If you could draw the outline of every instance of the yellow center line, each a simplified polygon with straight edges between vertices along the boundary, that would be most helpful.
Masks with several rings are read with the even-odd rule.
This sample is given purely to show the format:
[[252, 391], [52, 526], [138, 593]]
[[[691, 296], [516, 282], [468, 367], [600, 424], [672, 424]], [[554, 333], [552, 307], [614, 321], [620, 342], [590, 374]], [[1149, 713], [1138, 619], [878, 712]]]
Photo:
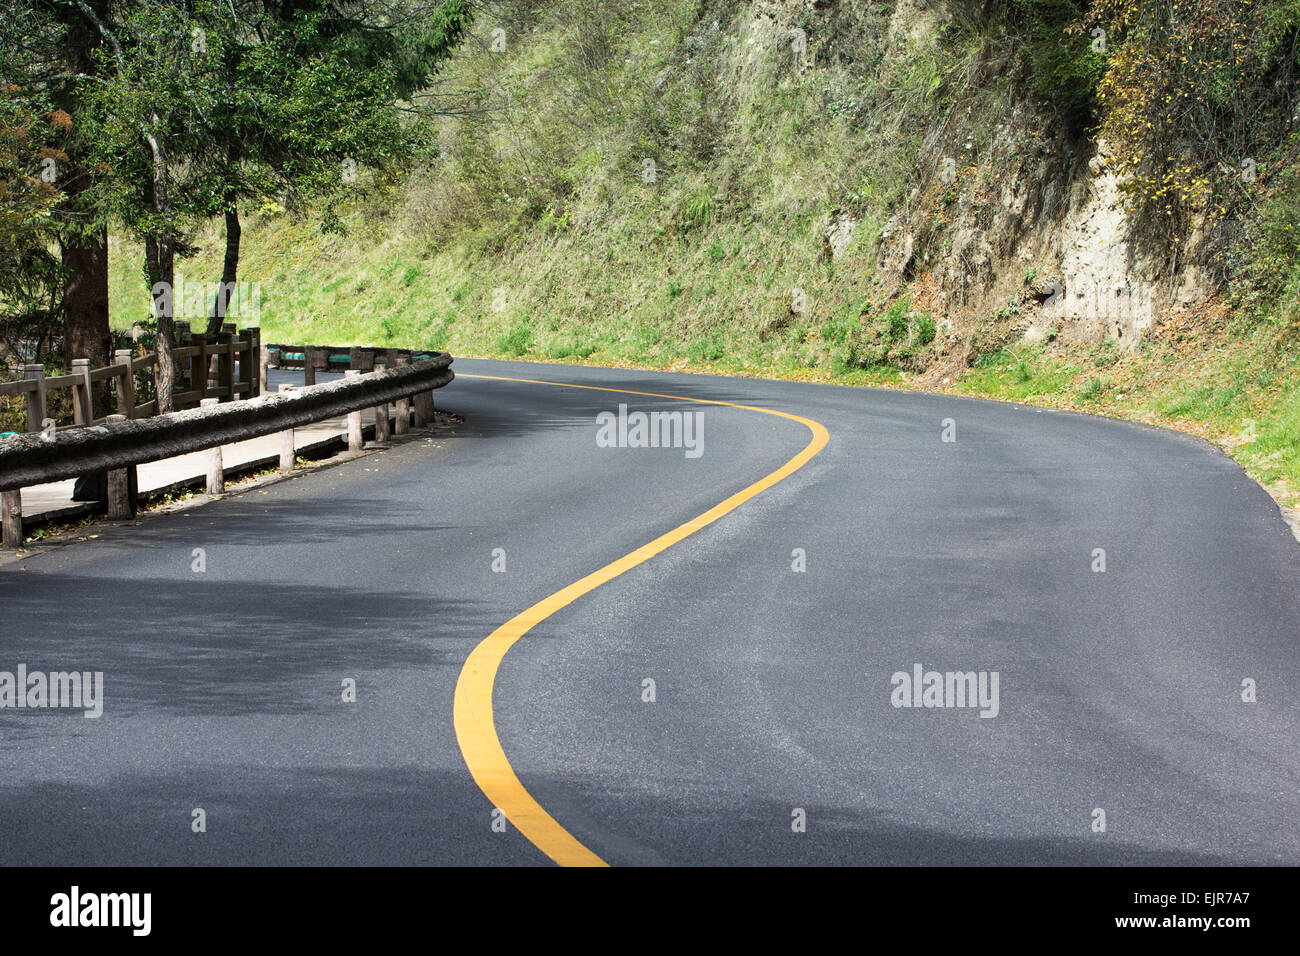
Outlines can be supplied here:
[[802, 423], [813, 433], [810, 443], [784, 465], [700, 515], [540, 601], [506, 622], [474, 648], [461, 670], [454, 696], [454, 724], [460, 749], [475, 782], [493, 804], [528, 839], [555, 862], [564, 866], [608, 866], [606, 862], [570, 834], [532, 797], [515, 774], [495, 730], [493, 706], [494, 681], [505, 655], [531, 628], [579, 598], [646, 561], [713, 522], [794, 473], [820, 452], [829, 440], [829, 433], [820, 422], [783, 412], [743, 404], [614, 388], [484, 375], [458, 374], [456, 378], [473, 378], [627, 394], [731, 407], [778, 416]]

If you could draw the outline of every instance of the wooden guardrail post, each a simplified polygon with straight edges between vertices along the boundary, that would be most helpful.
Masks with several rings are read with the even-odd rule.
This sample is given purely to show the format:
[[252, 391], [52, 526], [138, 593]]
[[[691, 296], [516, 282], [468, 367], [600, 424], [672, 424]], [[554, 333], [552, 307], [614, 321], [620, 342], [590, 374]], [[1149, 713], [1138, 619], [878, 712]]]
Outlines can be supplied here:
[[[295, 447], [294, 428], [289, 428], [278, 433], [279, 441], [279, 468], [282, 473], [292, 472], [295, 461]], [[285, 383], [280, 385], [278, 390], [281, 394], [295, 391], [294, 385]]]
[[232, 402], [235, 398], [234, 359], [235, 354], [234, 349], [235, 331], [236, 327], [234, 323], [224, 323], [218, 338], [218, 370], [218, 387], [226, 390], [226, 400]]
[[[135, 502], [131, 493], [129, 468], [109, 469], [107, 475], [107, 517], [111, 520], [123, 520], [132, 517], [135, 511]], [[109, 425], [128, 420], [124, 415], [117, 414], [106, 417]]]
[[231, 401], [248, 397], [251, 390], [248, 371], [247, 349], [248, 339], [246, 333], [237, 330], [233, 332], [230, 347], [232, 352], [231, 363]]
[[119, 349], [114, 352], [114, 364], [126, 367], [114, 378], [116, 391], [118, 413], [129, 419], [134, 418], [135, 401], [134, 374], [131, 368], [132, 354], [131, 349]]
[[[347, 418], [347, 436], [348, 448], [350, 452], [359, 452], [363, 449], [362, 415], [361, 410], [357, 409], [348, 413]], [[363, 374], [357, 370], [348, 370], [344, 372], [346, 378], [355, 378]]]
[[359, 347], [351, 347], [349, 354], [350, 369], [362, 372], [370, 372], [374, 370], [375, 364], [375, 349]]
[[[408, 434], [410, 429], [411, 407], [411, 402], [409, 397], [398, 398], [395, 404], [396, 408], [395, 432], [398, 436]], [[392, 357], [393, 367], [409, 366], [410, 362], [409, 355], [399, 351]]]
[[248, 349], [241, 361], [241, 367], [246, 364], [248, 369], [247, 374], [242, 376], [249, 382], [249, 391], [242, 397], [251, 398], [261, 395], [265, 390], [266, 368], [262, 352], [259, 326], [247, 327], [244, 331], [248, 341]]
[[90, 375], [90, 360], [86, 358], [72, 360], [72, 374], [81, 380], [73, 385], [74, 425], [89, 425], [94, 421], [92, 393]]
[[[204, 452], [207, 459], [206, 466], [206, 493], [210, 495], [224, 494], [224, 470], [222, 446], [218, 445]], [[219, 404], [219, 399], [202, 399], [199, 407], [210, 407]]]
[[0, 545], [7, 548], [20, 548], [23, 542], [23, 528], [21, 494], [21, 490], [15, 490], [0, 493]]
[[435, 419], [432, 390], [418, 392], [411, 397], [415, 416], [415, 425], [422, 428], [431, 425]]
[[316, 372], [327, 370], [329, 361], [329, 350], [324, 347], [304, 347], [304, 379], [306, 386], [316, 385]]
[[272, 365], [278, 366], [279, 355], [278, 351], [270, 349], [266, 346], [259, 343], [259, 394], [266, 394], [269, 389], [269, 370]]
[[388, 442], [390, 438], [389, 407], [387, 403], [374, 407], [375, 423], [375, 435], [374, 439], [376, 443], [380, 444]]
[[[174, 348], [179, 349], [193, 346], [193, 337], [194, 338], [190, 323], [186, 321], [175, 321], [174, 326]], [[177, 372], [178, 378], [183, 376], [186, 384], [184, 391], [204, 390], [206, 378], [196, 383], [195, 378], [195, 362], [191, 358], [188, 363], [188, 368], [183, 370], [178, 367]], [[178, 391], [183, 390], [178, 387]]]
[[417, 415], [421, 416], [423, 420], [422, 424], [427, 427], [433, 425], [436, 418], [434, 400], [432, 389], [416, 393], [415, 399], [417, 411]]
[[197, 392], [199, 401], [207, 396], [209, 387], [210, 353], [209, 343], [206, 336], [192, 336], [191, 345], [197, 352], [190, 358], [189, 385], [190, 391]]
[[27, 429], [29, 433], [41, 432], [46, 414], [46, 395], [44, 383], [44, 367], [39, 364], [25, 364], [24, 369], [24, 379], [37, 382], [36, 389], [26, 392]]

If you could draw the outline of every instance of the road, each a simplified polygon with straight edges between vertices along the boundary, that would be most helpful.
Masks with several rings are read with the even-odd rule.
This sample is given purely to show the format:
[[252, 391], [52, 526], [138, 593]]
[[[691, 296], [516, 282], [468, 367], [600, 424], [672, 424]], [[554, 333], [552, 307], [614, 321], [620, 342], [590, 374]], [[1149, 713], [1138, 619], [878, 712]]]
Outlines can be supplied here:
[[[87, 720], [76, 710], [0, 710], [0, 863], [9, 864], [877, 864], [1300, 864], [1300, 550], [1267, 494], [1212, 447], [1166, 430], [963, 398], [790, 383], [459, 359], [438, 404], [466, 418], [456, 433], [414, 443], [36, 555], [0, 567], [0, 670], [103, 671], [103, 716]], [[698, 413], [698, 456], [688, 448], [600, 447], [598, 414], [643, 411]], [[939, 695], [936, 706], [894, 706], [918, 669], [983, 676], [984, 703]], [[598, 586], [545, 606], [505, 654], [499, 629], [527, 609], [611, 564]], [[700, 528], [689, 522], [804, 455], [798, 465]], [[665, 534], [673, 542], [642, 562], [625, 557]]]

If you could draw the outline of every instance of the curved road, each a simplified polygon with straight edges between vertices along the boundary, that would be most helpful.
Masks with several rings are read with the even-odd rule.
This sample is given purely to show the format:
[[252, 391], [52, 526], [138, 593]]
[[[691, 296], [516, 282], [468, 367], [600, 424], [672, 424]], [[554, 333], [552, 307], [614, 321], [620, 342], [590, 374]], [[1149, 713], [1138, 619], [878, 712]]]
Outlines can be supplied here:
[[[1300, 551], [1269, 497], [1217, 450], [1176, 433], [1081, 416], [957, 398], [790, 383], [463, 360], [438, 404], [467, 419], [457, 430], [267, 487], [0, 566], [0, 669], [103, 671], [103, 717], [53, 710], [0, 710], [0, 864], [543, 863], [678, 864], [1300, 864]], [[600, 447], [598, 414], [685, 411], [702, 422], [699, 449]], [[622, 572], [559, 608], [549, 604], [500, 662], [488, 712], [477, 667], [502, 649], [471, 652], [516, 615], [610, 564]], [[801, 467], [698, 530], [688, 523], [803, 454]], [[510, 806], [503, 827], [492, 811], [502, 796], [534, 803], [549, 824]], [[502, 376], [680, 396], [694, 401], [503, 380]], [[664, 534], [674, 543], [640, 563], [619, 560]], [[762, 407], [821, 424], [830, 440], [818, 449], [815, 424], [704, 400]], [[966, 674], [983, 675], [984, 701], [959, 699]], [[899, 706], [919, 664], [924, 706]], [[491, 762], [486, 713], [510, 766]], [[356, 681], [356, 702], [343, 702], [343, 681]]]

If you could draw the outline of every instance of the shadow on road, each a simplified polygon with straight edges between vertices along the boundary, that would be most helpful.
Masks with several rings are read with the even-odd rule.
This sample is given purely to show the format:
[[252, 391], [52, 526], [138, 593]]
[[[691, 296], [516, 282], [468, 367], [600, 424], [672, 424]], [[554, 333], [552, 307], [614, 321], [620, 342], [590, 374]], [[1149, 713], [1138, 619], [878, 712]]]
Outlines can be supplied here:
[[[483, 637], [483, 612], [472, 602], [441, 599], [434, 585], [428, 595], [386, 591], [367, 586], [221, 582], [195, 574], [192, 582], [161, 577], [112, 581], [47, 573], [23, 579], [24, 624], [6, 628], [0, 646], [7, 667], [25, 662], [30, 670], [102, 670], [111, 715], [127, 715], [147, 711], [171, 715], [220, 715], [301, 713], [303, 709], [335, 707], [342, 677], [365, 669], [459, 667], [470, 645]], [[0, 728], [16, 731], [32, 724], [32, 717], [10, 710], [0, 714]]]

